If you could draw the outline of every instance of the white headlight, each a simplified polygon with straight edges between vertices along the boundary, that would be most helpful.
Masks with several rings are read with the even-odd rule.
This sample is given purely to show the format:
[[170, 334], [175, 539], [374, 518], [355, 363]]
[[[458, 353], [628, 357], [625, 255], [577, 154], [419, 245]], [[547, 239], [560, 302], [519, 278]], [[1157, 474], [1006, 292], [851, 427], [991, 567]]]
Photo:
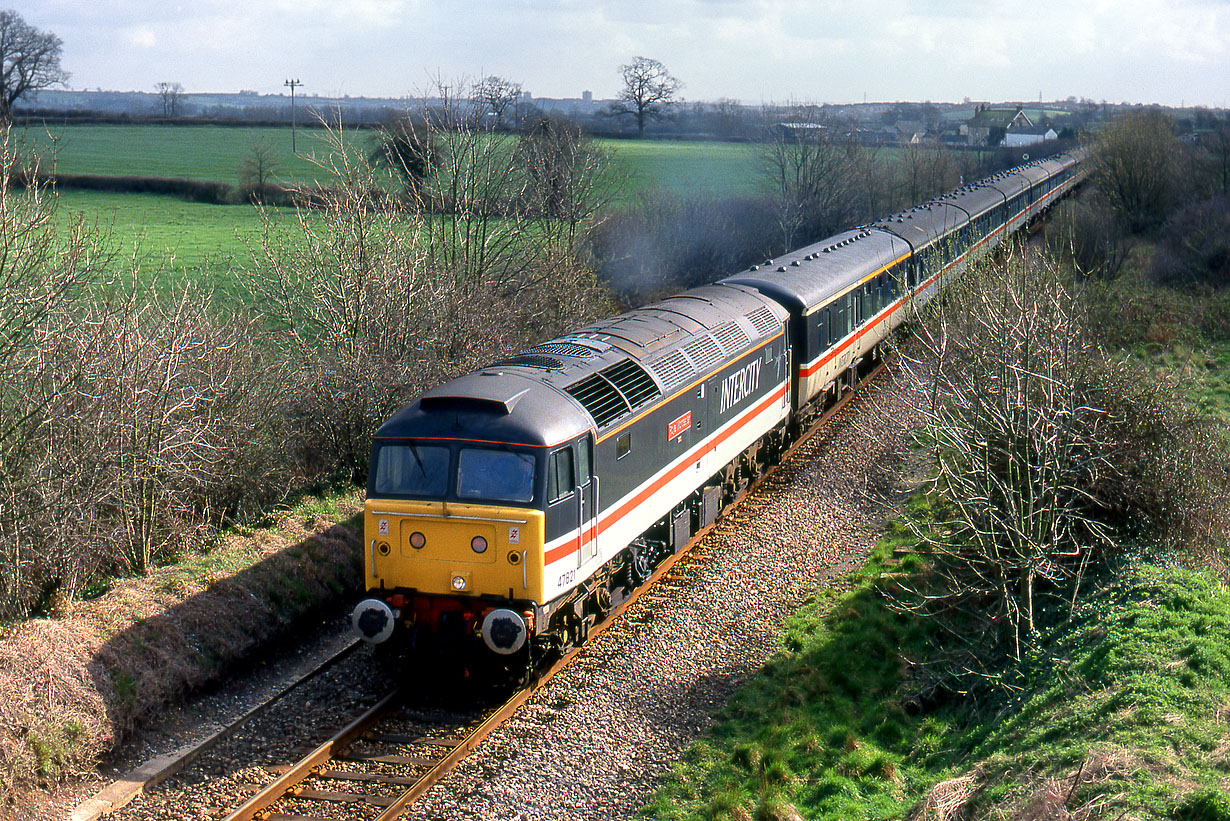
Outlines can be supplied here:
[[465, 577], [459, 575], [453, 577], [451, 582], [453, 590], [460, 591], [465, 590], [466, 586], [466, 581]]

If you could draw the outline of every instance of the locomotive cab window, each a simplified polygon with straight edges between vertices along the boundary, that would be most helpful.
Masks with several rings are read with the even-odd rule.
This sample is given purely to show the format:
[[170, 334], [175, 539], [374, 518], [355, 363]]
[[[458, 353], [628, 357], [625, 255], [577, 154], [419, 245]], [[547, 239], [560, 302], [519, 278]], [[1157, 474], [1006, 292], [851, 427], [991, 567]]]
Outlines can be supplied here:
[[534, 481], [535, 459], [531, 454], [508, 450], [499, 450], [484, 448], [462, 448], [459, 454], [457, 496], [463, 499], [477, 499], [513, 502], [530, 502], [534, 494]]
[[383, 495], [438, 498], [445, 496], [448, 492], [450, 461], [450, 448], [441, 446], [426, 446], [409, 443], [396, 445], [383, 445], [377, 450], [371, 488], [373, 495]]
[[576, 485], [573, 472], [573, 456], [570, 447], [552, 453], [548, 475], [547, 499], [549, 503], [554, 503], [572, 495]]

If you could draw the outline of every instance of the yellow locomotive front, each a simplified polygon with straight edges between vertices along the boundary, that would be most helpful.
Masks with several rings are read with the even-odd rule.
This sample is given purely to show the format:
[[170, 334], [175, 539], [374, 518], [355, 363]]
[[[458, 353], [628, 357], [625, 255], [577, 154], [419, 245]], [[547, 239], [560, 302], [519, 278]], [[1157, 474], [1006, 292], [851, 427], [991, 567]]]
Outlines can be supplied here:
[[364, 513], [365, 552], [365, 586], [371, 598], [361, 603], [354, 613], [355, 630], [369, 641], [381, 642], [391, 636], [396, 625], [415, 644], [444, 638], [455, 645], [470, 638], [481, 639], [491, 651], [507, 656], [520, 651], [533, 630], [536, 604], [543, 600], [543, 511], [533, 509], [538, 466], [534, 451], [507, 444], [410, 439], [381, 441], [373, 451], [373, 471]]
[[[374, 436], [364, 520], [364, 584], [368, 597], [353, 610], [352, 625], [361, 638], [376, 644], [392, 640], [415, 651], [485, 649], [503, 657], [529, 651], [544, 601], [544, 556], [547, 484], [546, 453], [561, 424], [561, 414], [542, 408], [523, 377], [501, 374], [486, 379], [482, 373], [464, 377], [428, 393], [386, 422]], [[557, 401], [549, 393], [541, 401]]]

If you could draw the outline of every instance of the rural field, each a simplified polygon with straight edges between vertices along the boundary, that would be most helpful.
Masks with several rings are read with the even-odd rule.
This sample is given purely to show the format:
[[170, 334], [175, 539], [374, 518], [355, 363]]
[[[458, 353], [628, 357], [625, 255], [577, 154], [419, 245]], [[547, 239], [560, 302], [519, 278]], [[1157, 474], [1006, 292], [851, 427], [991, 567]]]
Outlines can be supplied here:
[[[290, 128], [270, 127], [238, 127], [207, 125], [48, 125], [40, 129], [30, 125], [20, 137], [47, 161], [54, 161], [58, 173], [166, 177], [239, 184], [241, 166], [254, 145], [265, 144], [273, 150], [277, 180], [288, 183], [325, 182], [317, 158], [324, 160], [330, 149], [325, 130], [317, 128], [299, 128], [297, 140], [298, 154], [292, 153]], [[621, 170], [627, 175], [627, 197], [656, 186], [681, 195], [709, 194], [715, 197], [754, 193], [758, 184], [758, 148], [750, 144], [682, 141], [603, 139], [596, 142], [611, 150]], [[371, 130], [349, 131], [347, 138], [363, 145], [370, 141]]]
[[[298, 154], [292, 153], [289, 128], [259, 127], [132, 125], [48, 125], [44, 127], [28, 126], [18, 138], [36, 151], [45, 167], [53, 164], [57, 173], [178, 178], [240, 186], [241, 166], [256, 144], [272, 148], [276, 181], [287, 184], [309, 184], [328, 181], [322, 166], [330, 148], [323, 129], [299, 128], [297, 140]], [[120, 253], [138, 255], [142, 270], [225, 279], [232, 266], [249, 258], [248, 245], [260, 237], [260, 217], [255, 208], [247, 204], [216, 205], [153, 194], [100, 192], [68, 189], [61, 191], [59, 218], [64, 221], [80, 217], [110, 233]], [[683, 197], [719, 198], [755, 194], [760, 184], [758, 148], [752, 144], [604, 139], [597, 142], [613, 155], [621, 188], [617, 199], [631, 201], [644, 192], [660, 190]], [[371, 131], [354, 131], [350, 137], [364, 145], [371, 139]], [[294, 219], [285, 209], [270, 209], [273, 219]]]

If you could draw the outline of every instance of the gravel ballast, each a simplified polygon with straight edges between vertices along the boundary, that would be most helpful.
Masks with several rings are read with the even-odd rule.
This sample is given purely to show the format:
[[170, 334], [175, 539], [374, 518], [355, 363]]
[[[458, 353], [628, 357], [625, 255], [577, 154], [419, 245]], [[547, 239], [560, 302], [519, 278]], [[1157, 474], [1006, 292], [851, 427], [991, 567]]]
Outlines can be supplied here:
[[[532, 698], [523, 709], [406, 812], [405, 819], [613, 819], [630, 817], [649, 797], [661, 776], [706, 729], [740, 683], [753, 674], [778, 647], [778, 624], [820, 586], [860, 566], [878, 536], [884, 517], [902, 495], [897, 482], [910, 432], [918, 422], [920, 397], [907, 378], [889, 369], [832, 419], [796, 455], [755, 491], [661, 581]], [[304, 688], [176, 777], [109, 818], [122, 821], [221, 818], [272, 776], [262, 765], [286, 762], [340, 726], [352, 712], [381, 694], [367, 651], [354, 654], [314, 685]], [[364, 817], [339, 806], [331, 810], [336, 817]], [[264, 744], [254, 759], [245, 745]]]

